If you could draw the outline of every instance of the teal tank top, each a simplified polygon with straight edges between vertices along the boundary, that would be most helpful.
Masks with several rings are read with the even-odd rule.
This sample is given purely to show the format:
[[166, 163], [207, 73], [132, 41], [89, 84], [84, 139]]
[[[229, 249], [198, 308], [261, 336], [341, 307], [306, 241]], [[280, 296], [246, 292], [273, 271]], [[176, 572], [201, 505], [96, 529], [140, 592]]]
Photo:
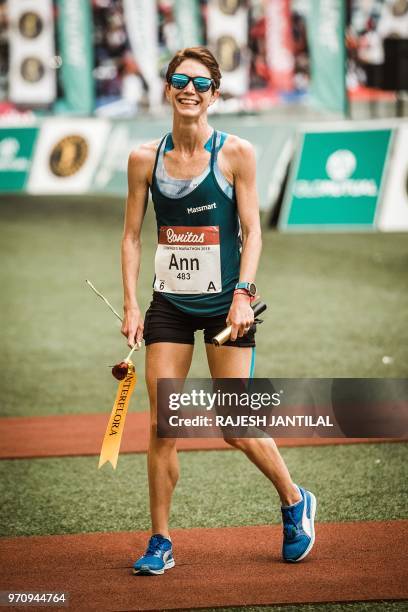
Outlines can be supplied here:
[[[234, 191], [220, 173], [216, 160], [216, 154], [226, 135], [215, 130], [206, 146], [211, 152], [209, 165], [200, 176], [188, 181], [167, 178], [173, 185], [172, 195], [164, 194], [160, 188], [166, 175], [163, 162], [164, 153], [172, 146], [171, 134], [167, 134], [161, 141], [156, 154], [151, 190], [157, 225], [158, 244], [155, 259], [155, 275], [153, 287], [180, 310], [198, 316], [214, 316], [228, 313], [231, 304], [234, 289], [239, 277], [241, 242], [239, 221]], [[221, 186], [221, 179], [227, 184]], [[182, 187], [188, 183], [188, 190]]]

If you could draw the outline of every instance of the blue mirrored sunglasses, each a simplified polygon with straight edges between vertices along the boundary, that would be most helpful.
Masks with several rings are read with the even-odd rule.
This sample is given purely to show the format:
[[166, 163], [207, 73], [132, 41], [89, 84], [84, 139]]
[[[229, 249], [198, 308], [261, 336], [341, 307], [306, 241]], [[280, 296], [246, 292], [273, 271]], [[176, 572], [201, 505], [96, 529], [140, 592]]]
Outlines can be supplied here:
[[215, 82], [210, 78], [198, 76], [196, 77], [191, 77], [187, 75], [179, 73], [174, 73], [170, 78], [170, 83], [174, 88], [182, 90], [187, 86], [191, 80], [196, 91], [202, 93], [208, 91]]

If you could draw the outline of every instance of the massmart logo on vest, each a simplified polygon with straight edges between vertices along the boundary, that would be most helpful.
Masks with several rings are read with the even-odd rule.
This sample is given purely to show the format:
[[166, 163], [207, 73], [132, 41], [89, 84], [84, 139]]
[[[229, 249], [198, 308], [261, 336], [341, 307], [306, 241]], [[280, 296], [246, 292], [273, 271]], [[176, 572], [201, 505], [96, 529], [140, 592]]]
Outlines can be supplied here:
[[301, 180], [297, 180], [294, 185], [294, 196], [298, 198], [310, 198], [310, 199], [330, 197], [338, 198], [345, 197], [377, 197], [378, 193], [378, 187], [376, 181], [371, 178], [365, 178], [353, 179], [353, 175], [357, 167], [357, 159], [353, 152], [347, 149], [338, 149], [329, 156], [326, 162], [325, 169], [328, 179]]

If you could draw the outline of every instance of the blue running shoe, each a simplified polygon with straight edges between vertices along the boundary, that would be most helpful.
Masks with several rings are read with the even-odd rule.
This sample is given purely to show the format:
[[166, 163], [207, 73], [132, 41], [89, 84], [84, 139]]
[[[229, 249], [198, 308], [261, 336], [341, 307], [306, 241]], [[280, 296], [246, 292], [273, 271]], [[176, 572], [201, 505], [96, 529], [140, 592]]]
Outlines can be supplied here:
[[163, 574], [165, 570], [169, 569], [175, 566], [175, 561], [173, 557], [172, 545], [171, 541], [160, 534], [154, 534], [150, 539], [145, 554], [136, 561], [133, 567], [133, 574], [149, 574], [156, 575]]
[[316, 498], [312, 493], [298, 486], [298, 488], [303, 498], [298, 502], [290, 506], [281, 506], [283, 522], [283, 542], [282, 553], [284, 561], [293, 562], [297, 562], [305, 558], [310, 552], [314, 544], [315, 538], [314, 521], [316, 510]]

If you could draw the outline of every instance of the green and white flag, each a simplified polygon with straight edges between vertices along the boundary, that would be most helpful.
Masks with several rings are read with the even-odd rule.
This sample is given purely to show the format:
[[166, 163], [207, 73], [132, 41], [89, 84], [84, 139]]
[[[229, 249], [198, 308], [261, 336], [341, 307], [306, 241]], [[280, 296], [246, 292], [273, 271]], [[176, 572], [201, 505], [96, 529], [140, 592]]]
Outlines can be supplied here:
[[92, 21], [91, 2], [80, 0], [58, 0], [58, 29], [62, 62], [61, 72], [64, 95], [63, 110], [83, 115], [90, 115], [94, 109], [95, 90], [93, 75]]
[[308, 0], [307, 28], [311, 67], [311, 86], [310, 90], [312, 101], [316, 105], [327, 110], [347, 114], [346, 71], [345, 28], [345, 0]]
[[175, 0], [175, 16], [177, 27], [180, 46], [181, 48], [198, 46], [203, 44], [203, 40], [201, 18], [198, 0]]

